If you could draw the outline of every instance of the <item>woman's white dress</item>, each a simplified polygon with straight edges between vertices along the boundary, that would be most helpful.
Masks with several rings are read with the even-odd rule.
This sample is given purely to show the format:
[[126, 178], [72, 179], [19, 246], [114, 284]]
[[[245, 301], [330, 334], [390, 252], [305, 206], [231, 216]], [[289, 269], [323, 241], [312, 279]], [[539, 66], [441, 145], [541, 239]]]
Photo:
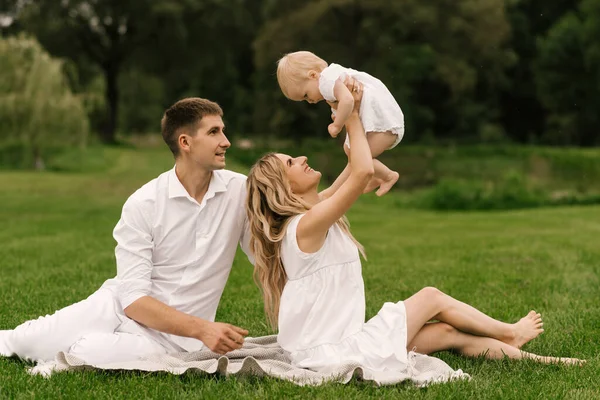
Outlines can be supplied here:
[[330, 228], [324, 244], [318, 252], [309, 254], [303, 252], [299, 249], [296, 238], [296, 229], [303, 214], [292, 218], [282, 243], [281, 256], [288, 279], [282, 294], [280, 306], [278, 343], [289, 355], [295, 366], [322, 371], [345, 362], [355, 362], [373, 371], [404, 371], [408, 365], [406, 314], [403, 302], [385, 303], [376, 316], [365, 323], [365, 295], [358, 249], [349, 237], [335, 224]]
[[[344, 80], [345, 76], [349, 76], [361, 82], [364, 90], [359, 113], [365, 132], [383, 132], [390, 131], [398, 136], [395, 142], [390, 148], [394, 147], [402, 140], [404, 133], [404, 116], [400, 107], [391, 93], [381, 81], [367, 73], [344, 67], [338, 64], [333, 63], [320, 72], [319, 85], [319, 90], [326, 101], [333, 102], [337, 101], [334, 94], [334, 90], [335, 81], [339, 78]], [[345, 143], [349, 145], [348, 137]]]

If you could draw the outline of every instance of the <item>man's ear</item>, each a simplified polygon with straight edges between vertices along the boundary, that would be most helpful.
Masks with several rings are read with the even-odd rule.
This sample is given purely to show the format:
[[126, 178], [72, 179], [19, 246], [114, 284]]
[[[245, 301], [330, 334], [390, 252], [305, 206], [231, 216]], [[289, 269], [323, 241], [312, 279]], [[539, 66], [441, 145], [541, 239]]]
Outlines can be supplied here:
[[181, 150], [188, 151], [189, 149], [189, 137], [185, 134], [180, 134], [178, 137], [178, 143]]
[[319, 73], [318, 72], [314, 70], [310, 70], [309, 72], [308, 70], [308, 77], [311, 79], [317, 79], [319, 77]]

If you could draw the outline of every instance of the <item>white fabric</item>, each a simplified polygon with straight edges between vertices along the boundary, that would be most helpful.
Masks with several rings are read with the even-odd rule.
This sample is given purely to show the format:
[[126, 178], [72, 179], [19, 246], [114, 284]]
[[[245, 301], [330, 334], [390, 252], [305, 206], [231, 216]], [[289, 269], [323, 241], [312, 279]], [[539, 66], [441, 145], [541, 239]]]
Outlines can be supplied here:
[[0, 330], [0, 356], [5, 357], [9, 357], [13, 355], [14, 353], [10, 349], [8, 344], [6, 341], [11, 331], [9, 330]]
[[[120, 344], [141, 355], [163, 351], [194, 351], [203, 348], [202, 341], [163, 333], [144, 327], [125, 316], [123, 309], [142, 296], [151, 296], [180, 311], [208, 320], [213, 321], [220, 298], [230, 271], [239, 241], [247, 254], [249, 236], [245, 208], [245, 176], [234, 172], [223, 170], [215, 171], [201, 205], [190, 197], [172, 169], [162, 174], [139, 189], [125, 203], [121, 217], [114, 231], [116, 242], [117, 277], [105, 282], [101, 288], [87, 299], [58, 311], [51, 315], [28, 321], [11, 331], [2, 332], [0, 336], [0, 355], [16, 355], [22, 358], [37, 361], [51, 360], [60, 351], [66, 352], [77, 343], [74, 351], [96, 360], [104, 355], [113, 356], [108, 346], [116, 346], [115, 351], [129, 357]], [[102, 339], [107, 341], [102, 350], [94, 348]]]
[[0, 332], [0, 355], [5, 356], [17, 355], [26, 360], [42, 362], [52, 360], [60, 352], [70, 352], [88, 363], [106, 362], [110, 360], [117, 361], [127, 361], [155, 353], [166, 353], [166, 349], [158, 343], [148, 338], [128, 333], [118, 333], [120, 327], [127, 318], [122, 312], [112, 291], [105, 288], [97, 291], [86, 299], [62, 309], [51, 315], [44, 316], [24, 323], [12, 330]]
[[72, 345], [68, 353], [91, 365], [120, 362], [126, 362], [139, 359], [141, 357], [160, 354], [167, 354], [166, 349], [156, 342], [151, 339], [138, 334], [122, 333], [91, 333], [82, 337]]
[[[249, 237], [246, 233], [245, 192], [246, 177], [241, 174], [225, 170], [214, 171], [208, 190], [200, 204], [188, 194], [173, 169], [162, 174], [139, 189], [125, 203], [121, 218], [114, 230], [116, 246], [117, 278], [105, 283], [105, 287], [116, 287], [121, 307], [125, 308], [136, 300], [144, 296], [150, 296], [184, 313], [212, 321], [214, 320], [218, 304], [231, 269], [239, 241], [247, 255]], [[132, 321], [122, 331], [149, 336], [165, 345], [174, 344], [187, 351], [199, 350], [203, 344], [195, 339], [161, 333], [144, 327]]]
[[[344, 80], [345, 76], [350, 76], [363, 84], [363, 95], [359, 113], [365, 132], [384, 132], [389, 131], [398, 136], [391, 148], [395, 147], [402, 139], [404, 134], [404, 116], [400, 107], [386, 86], [378, 79], [367, 73], [344, 67], [338, 64], [333, 63], [320, 72], [319, 85], [319, 89], [325, 100], [332, 102], [337, 102], [333, 89], [337, 79]], [[347, 139], [345, 144], [349, 146], [349, 140]], [[335, 109], [331, 110], [335, 115]]]
[[224, 357], [207, 350], [190, 353], [160, 354], [144, 357], [136, 361], [97, 364], [93, 366], [68, 353], [60, 353], [54, 361], [36, 366], [29, 370], [30, 374], [48, 377], [55, 372], [92, 369], [105, 370], [122, 370], [163, 371], [174, 374], [182, 374], [188, 371], [199, 371], [211, 374], [246, 376], [270, 376], [300, 385], [318, 385], [330, 382], [347, 383], [353, 379], [370, 381], [378, 385], [392, 385], [408, 380], [419, 386], [425, 386], [434, 383], [440, 383], [458, 379], [470, 379], [469, 375], [459, 370], [454, 370], [441, 360], [412, 352], [408, 356], [408, 368], [404, 371], [395, 371], [391, 372], [375, 371], [352, 362], [347, 362], [336, 365], [330, 371], [320, 372], [294, 367], [285, 351], [277, 344], [275, 335], [265, 337], [247, 338], [242, 349], [231, 352]]
[[336, 224], [329, 229], [324, 245], [317, 253], [306, 254], [299, 249], [296, 236], [297, 227], [304, 214], [293, 217], [288, 226], [282, 243], [281, 256], [288, 279], [282, 294], [279, 315], [279, 334], [278, 341], [282, 348], [288, 352], [294, 366], [327, 372], [341, 363], [355, 362], [366, 368], [378, 371], [404, 372], [408, 367], [406, 314], [403, 302], [385, 304], [376, 316], [365, 324], [365, 296], [359, 255], [356, 245]]

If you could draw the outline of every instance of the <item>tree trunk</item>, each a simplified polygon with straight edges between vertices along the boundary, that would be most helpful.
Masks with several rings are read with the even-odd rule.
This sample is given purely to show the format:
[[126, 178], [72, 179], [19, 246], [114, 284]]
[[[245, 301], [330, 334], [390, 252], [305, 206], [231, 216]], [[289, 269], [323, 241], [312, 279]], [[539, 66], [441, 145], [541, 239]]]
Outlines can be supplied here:
[[116, 135], [118, 116], [118, 107], [119, 97], [118, 78], [119, 68], [115, 65], [109, 65], [104, 67], [104, 71], [106, 83], [106, 91], [105, 91], [107, 110], [107, 119], [101, 132], [101, 140], [106, 144], [116, 144]]

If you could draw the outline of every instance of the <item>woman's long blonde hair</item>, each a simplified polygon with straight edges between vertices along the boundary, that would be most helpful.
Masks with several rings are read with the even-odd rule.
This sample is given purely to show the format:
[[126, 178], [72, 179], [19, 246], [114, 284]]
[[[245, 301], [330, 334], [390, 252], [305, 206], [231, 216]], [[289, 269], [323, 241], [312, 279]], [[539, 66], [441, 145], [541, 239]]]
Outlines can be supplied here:
[[[247, 200], [246, 209], [249, 221], [251, 234], [250, 241], [250, 248], [255, 259], [254, 280], [261, 290], [264, 300], [264, 307], [267, 319], [272, 329], [276, 330], [281, 296], [287, 278], [281, 258], [281, 244], [291, 217], [304, 213], [310, 209], [311, 205], [293, 193], [285, 172], [283, 162], [273, 153], [269, 153], [257, 161], [251, 169], [247, 181]], [[343, 216], [336, 223], [351, 239], [357, 246], [361, 254], [365, 257], [364, 249], [360, 243], [351, 235], [347, 219]]]

